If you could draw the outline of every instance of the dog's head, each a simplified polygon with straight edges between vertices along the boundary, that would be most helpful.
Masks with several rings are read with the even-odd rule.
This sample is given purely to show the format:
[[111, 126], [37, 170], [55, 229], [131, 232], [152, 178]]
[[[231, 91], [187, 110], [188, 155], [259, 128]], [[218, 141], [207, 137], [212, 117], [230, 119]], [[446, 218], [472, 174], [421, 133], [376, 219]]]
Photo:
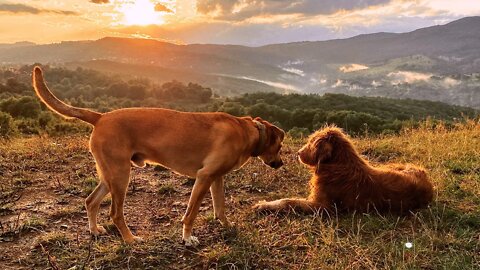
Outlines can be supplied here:
[[340, 128], [335, 127], [331, 126], [333, 127], [328, 127], [321, 130], [317, 131], [310, 136], [307, 143], [298, 151], [298, 156], [300, 161], [305, 164], [311, 167], [317, 167], [321, 164], [327, 163], [332, 160], [335, 155], [336, 151], [342, 151], [338, 149], [347, 144], [348, 144], [348, 140]]
[[281, 151], [282, 144], [285, 134], [283, 130], [268, 122], [258, 117], [254, 120], [259, 122], [265, 126], [265, 133], [263, 134], [265, 142], [263, 143], [262, 150], [257, 156], [267, 165], [273, 168], [278, 169], [283, 165], [283, 161], [280, 155]]

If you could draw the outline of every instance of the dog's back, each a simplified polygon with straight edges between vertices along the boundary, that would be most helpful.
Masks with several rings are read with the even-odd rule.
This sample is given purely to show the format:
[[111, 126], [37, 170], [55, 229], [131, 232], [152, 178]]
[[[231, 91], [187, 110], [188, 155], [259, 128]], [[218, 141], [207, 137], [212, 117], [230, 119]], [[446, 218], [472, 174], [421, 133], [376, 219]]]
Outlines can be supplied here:
[[385, 166], [373, 167], [367, 163], [363, 163], [365, 164], [355, 170], [350, 170], [343, 168], [344, 164], [336, 164], [324, 165], [322, 170], [319, 171], [316, 177], [314, 186], [319, 186], [328, 199], [330, 205], [340, 211], [349, 211], [370, 212], [375, 211], [385, 213], [390, 212], [402, 214], [420, 208], [425, 207], [433, 200], [433, 187], [424, 169], [410, 164], [390, 164]]
[[371, 195], [371, 203], [377, 211], [384, 212], [407, 213], [411, 210], [425, 207], [433, 200], [433, 186], [429, 180], [425, 170], [416, 166], [408, 164], [391, 164], [381, 168], [371, 168], [378, 173], [371, 173], [371, 185], [370, 187], [373, 191]]

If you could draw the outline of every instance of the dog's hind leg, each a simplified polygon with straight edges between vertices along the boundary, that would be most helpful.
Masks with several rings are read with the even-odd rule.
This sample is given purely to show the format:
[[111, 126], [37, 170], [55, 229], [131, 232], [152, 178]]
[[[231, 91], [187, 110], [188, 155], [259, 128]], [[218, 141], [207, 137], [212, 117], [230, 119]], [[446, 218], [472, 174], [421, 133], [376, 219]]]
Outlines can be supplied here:
[[225, 200], [224, 185], [224, 181], [223, 176], [219, 178], [214, 180], [211, 185], [210, 190], [213, 202], [214, 213], [214, 217], [220, 221], [222, 225], [227, 226], [229, 225], [225, 212]]
[[111, 152], [113, 148], [106, 148], [111, 150], [109, 151], [101, 151], [105, 148], [97, 147], [98, 148], [92, 147], [92, 153], [96, 160], [98, 172], [101, 177], [102, 181], [108, 188], [111, 194], [112, 200], [110, 212], [110, 216], [113, 222], [119, 231], [124, 241], [129, 244], [137, 241], [141, 241], [142, 239], [133, 235], [126, 224], [124, 214], [124, 204], [129, 181], [131, 165], [129, 156], [122, 156], [120, 152], [115, 153]]
[[95, 236], [106, 233], [106, 230], [101, 226], [97, 226], [97, 216], [98, 212], [101, 202], [105, 196], [109, 193], [108, 187], [101, 179], [100, 182], [92, 193], [88, 197], [86, 200], [86, 205], [87, 213], [89, 224], [90, 233]]
[[198, 171], [195, 183], [192, 190], [190, 198], [185, 215], [182, 219], [183, 225], [183, 240], [186, 246], [195, 246], [199, 244], [198, 239], [192, 235], [192, 231], [193, 223], [197, 215], [202, 201], [206, 193], [214, 180], [219, 178], [212, 177], [204, 168]]
[[128, 187], [129, 181], [130, 167], [130, 163], [126, 161], [126, 164], [118, 165], [117, 170], [110, 175], [105, 177], [111, 179], [108, 181], [110, 184], [110, 189], [112, 200], [110, 215], [113, 221], [120, 233], [124, 241], [129, 244], [142, 241], [141, 237], [134, 236], [126, 224], [124, 214], [124, 204]]

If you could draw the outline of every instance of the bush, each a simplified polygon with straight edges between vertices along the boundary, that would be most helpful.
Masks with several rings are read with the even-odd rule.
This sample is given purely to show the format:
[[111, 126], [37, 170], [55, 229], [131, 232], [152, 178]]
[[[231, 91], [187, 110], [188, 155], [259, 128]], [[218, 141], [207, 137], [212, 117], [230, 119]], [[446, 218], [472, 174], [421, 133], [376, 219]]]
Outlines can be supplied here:
[[53, 119], [52, 113], [45, 111], [41, 113], [38, 119], [38, 123], [41, 129], [45, 130], [47, 126]]
[[13, 119], [9, 114], [2, 112], [0, 112], [0, 137], [7, 138], [15, 134], [16, 132], [15, 124], [14, 123]]
[[40, 130], [38, 121], [35, 119], [31, 119], [23, 118], [25, 119], [20, 119], [15, 121], [17, 129], [21, 134], [30, 135], [36, 135], [40, 134]]
[[379, 132], [384, 121], [380, 118], [376, 116], [366, 113], [362, 112], [346, 111], [333, 111], [327, 114], [327, 122], [330, 124], [335, 124], [348, 132], [357, 134], [364, 133], [368, 131], [372, 131], [375, 133]]
[[232, 115], [237, 116], [242, 116], [246, 114], [244, 107], [239, 103], [237, 102], [224, 102], [220, 107], [218, 110], [218, 111], [225, 112]]
[[61, 120], [62, 121], [55, 122], [54, 120], [54, 123], [47, 126], [46, 130], [47, 134], [51, 135], [52, 136], [56, 136], [68, 134], [81, 133], [87, 133], [91, 132], [91, 128], [89, 125], [81, 123], [76, 123], [72, 122], [72, 123]]
[[287, 132], [287, 133], [290, 137], [295, 138], [302, 138], [302, 139], [306, 137], [311, 133], [309, 129], [305, 128], [298, 127], [294, 127]]
[[10, 98], [0, 103], [0, 110], [8, 113], [12, 116], [16, 118], [16, 117], [35, 118], [39, 115], [41, 109], [40, 104], [37, 98], [35, 97], [24, 96], [20, 98]]

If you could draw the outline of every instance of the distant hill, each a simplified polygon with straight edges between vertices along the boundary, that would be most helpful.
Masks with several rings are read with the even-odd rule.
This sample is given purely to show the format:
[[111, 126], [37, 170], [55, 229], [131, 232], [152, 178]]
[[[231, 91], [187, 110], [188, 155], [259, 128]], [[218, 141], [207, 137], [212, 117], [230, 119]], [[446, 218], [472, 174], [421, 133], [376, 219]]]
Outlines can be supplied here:
[[[231, 95], [257, 91], [295, 91], [309, 93], [343, 93], [359, 96], [378, 96], [402, 98], [424, 99], [480, 108], [480, 40], [480, 17], [468, 17], [447, 24], [420, 29], [406, 33], [378, 33], [361, 35], [346, 39], [312, 42], [300, 42], [253, 47], [230, 45], [213, 45], [203, 44], [179, 45], [152, 40], [116, 38], [109, 37], [94, 41], [77, 41], [46, 45], [22, 44], [22, 46], [0, 45], [0, 62], [4, 64], [27, 63], [52, 63], [84, 66], [105, 71], [110, 67], [117, 72], [142, 74], [142, 68], [146, 69], [149, 77], [160, 81], [177, 75], [183, 80], [192, 80], [214, 88], [216, 92]], [[158, 67], [159, 75], [153, 73], [154, 67]], [[122, 63], [117, 66], [113, 62]]]
[[225, 75], [207, 74], [196, 72], [193, 70], [183, 70], [167, 68], [153, 65], [134, 64], [128, 63], [122, 63], [106, 60], [94, 60], [83, 62], [73, 62], [65, 63], [66, 67], [73, 69], [79, 67], [96, 70], [105, 73], [111, 73], [137, 77], [146, 77], [158, 83], [163, 83], [175, 80], [183, 82], [194, 82], [213, 89], [216, 94], [222, 96], [237, 96], [244, 93], [265, 92], [288, 93], [288, 89], [281, 89], [258, 81], [233, 77]]

